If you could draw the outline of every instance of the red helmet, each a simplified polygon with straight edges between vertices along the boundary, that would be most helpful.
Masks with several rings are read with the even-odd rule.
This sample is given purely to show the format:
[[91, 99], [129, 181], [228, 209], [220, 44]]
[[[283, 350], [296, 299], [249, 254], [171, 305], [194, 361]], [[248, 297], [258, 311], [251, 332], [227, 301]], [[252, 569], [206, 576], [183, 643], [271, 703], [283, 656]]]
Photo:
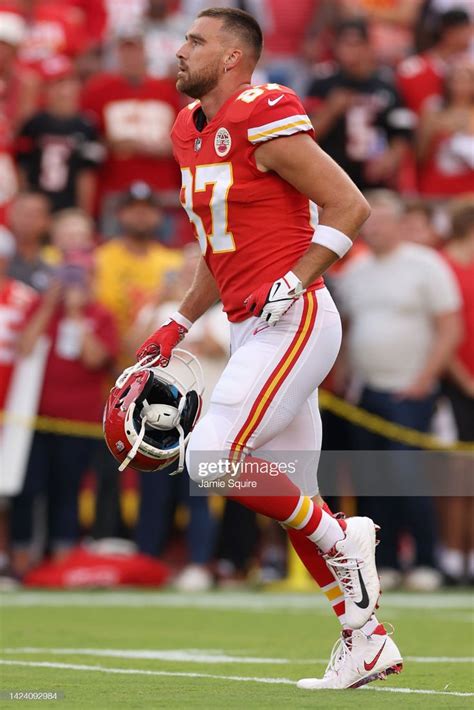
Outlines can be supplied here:
[[202, 369], [197, 359], [186, 351], [175, 348], [167, 368], [154, 366], [159, 356], [148, 357], [125, 370], [119, 377], [111, 391], [104, 410], [103, 426], [106, 443], [113, 456], [120, 462], [119, 470], [123, 470], [133, 461], [133, 467], [143, 471], [155, 471], [176, 462], [176, 473], [183, 471], [185, 446], [200, 414], [202, 404], [203, 380]]

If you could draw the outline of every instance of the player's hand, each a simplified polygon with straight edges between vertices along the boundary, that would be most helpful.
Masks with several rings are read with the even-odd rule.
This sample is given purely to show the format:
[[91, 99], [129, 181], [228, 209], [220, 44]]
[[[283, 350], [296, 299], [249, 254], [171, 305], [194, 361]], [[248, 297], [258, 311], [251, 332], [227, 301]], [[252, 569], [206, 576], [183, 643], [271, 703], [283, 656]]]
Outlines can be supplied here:
[[294, 302], [305, 290], [297, 276], [290, 270], [286, 275], [272, 283], [264, 283], [244, 300], [244, 304], [248, 312], [255, 316], [259, 317], [270, 325], [275, 325], [282, 316], [284, 315]]
[[143, 343], [136, 353], [137, 361], [139, 361], [146, 357], [161, 355], [157, 364], [162, 367], [166, 367], [171, 357], [172, 351], [183, 339], [188, 331], [188, 329], [171, 318], [170, 318]]

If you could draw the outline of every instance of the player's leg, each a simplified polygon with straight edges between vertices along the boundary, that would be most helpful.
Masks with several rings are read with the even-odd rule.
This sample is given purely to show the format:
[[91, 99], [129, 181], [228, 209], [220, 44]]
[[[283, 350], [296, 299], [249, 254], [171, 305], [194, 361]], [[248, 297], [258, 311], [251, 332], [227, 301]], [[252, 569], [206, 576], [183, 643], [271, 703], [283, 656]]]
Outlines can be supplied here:
[[[242, 452], [248, 454], [271, 439], [289, 424], [318, 382], [330, 369], [340, 347], [340, 321], [335, 306], [330, 314], [325, 307], [325, 298], [321, 295], [322, 307], [318, 308], [318, 301], [315, 293], [309, 293], [299, 300], [274, 328], [252, 319], [233, 327], [234, 352], [212, 395], [209, 412], [193, 431], [188, 448], [188, 468], [191, 478], [195, 477], [195, 463], [197, 452], [216, 448], [216, 458], [239, 457]], [[300, 529], [326, 553], [343, 537], [340, 526], [307, 496], [302, 496], [297, 486], [282, 473], [277, 478], [263, 475], [262, 466], [258, 471], [258, 495], [236, 495], [232, 497], [256, 512], [267, 515], [290, 526]], [[244, 471], [239, 471], [239, 479], [243, 486], [253, 474], [249, 466], [259, 465], [257, 460], [247, 455]], [[303, 360], [309, 372], [305, 375], [300, 371]], [[214, 433], [207, 432], [202, 436], [203, 429], [214, 429]], [[228, 424], [227, 431], [223, 432], [224, 422]], [[318, 348], [318, 359], [313, 358]], [[251, 494], [255, 490], [249, 485]]]
[[[342, 626], [342, 631], [323, 678], [309, 678], [301, 680], [298, 687], [305, 689], [356, 687], [376, 679], [382, 679], [392, 673], [400, 672], [402, 665], [402, 659], [399, 651], [386, 629], [373, 614], [359, 631], [353, 633], [346, 620], [344, 595], [337, 579], [323, 557], [308, 538], [298, 530], [287, 528], [288, 535], [295, 550], [311, 575], [323, 590]], [[315, 453], [307, 460], [303, 459], [303, 465], [297, 468], [291, 475], [293, 482], [300, 487], [303, 493], [310, 495], [332, 515], [330, 509], [318, 494], [317, 469], [322, 437], [321, 421], [317, 404], [317, 393], [313, 393], [300, 412], [286, 429], [265, 445], [266, 456], [271, 450], [301, 452], [305, 444]]]
[[[318, 294], [310, 293], [301, 298], [275, 327], [255, 326], [255, 321], [239, 324], [235, 340], [237, 347], [212, 395], [210, 410], [193, 432], [188, 449], [188, 470], [192, 478], [200, 480], [201, 464], [209, 460], [209, 452], [213, 451], [217, 460], [260, 449], [288, 426], [331, 368], [339, 349], [341, 333], [338, 313], [328, 292], [322, 289]], [[345, 595], [351, 626], [357, 629], [368, 620], [378, 599], [379, 589], [375, 566], [375, 532], [373, 522], [364, 518], [352, 518], [345, 534], [336, 520], [319, 506], [284, 474], [279, 473], [277, 478], [266, 479], [261, 466], [256, 477], [259, 495], [238, 494], [231, 496], [247, 507], [299, 530], [320, 548], [338, 578]], [[247, 483], [250, 475], [248, 464], [260, 463], [254, 457], [246, 456], [244, 470], [239, 479]]]
[[[297, 486], [328, 514], [334, 517], [330, 509], [319, 495], [318, 489], [317, 472], [322, 441], [322, 425], [318, 405], [318, 392], [314, 391], [288, 426], [263, 447], [263, 450], [256, 450], [255, 455], [271, 457], [273, 451], [278, 456], [281, 452], [294, 453], [294, 458], [298, 458], [298, 467], [289, 476]], [[331, 569], [310, 539], [299, 530], [286, 527], [287, 534], [295, 551], [311, 576], [323, 591], [342, 626], [346, 623], [344, 595]], [[342, 520], [338, 522], [344, 530], [346, 523]]]

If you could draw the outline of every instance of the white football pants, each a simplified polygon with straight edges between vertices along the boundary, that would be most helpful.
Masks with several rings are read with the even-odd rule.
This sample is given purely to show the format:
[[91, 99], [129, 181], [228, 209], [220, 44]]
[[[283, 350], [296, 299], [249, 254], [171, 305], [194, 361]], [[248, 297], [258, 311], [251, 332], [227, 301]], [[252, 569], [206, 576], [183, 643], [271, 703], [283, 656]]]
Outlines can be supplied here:
[[285, 464], [287, 474], [305, 495], [313, 496], [318, 492], [317, 471], [322, 439], [321, 419], [318, 407], [317, 388], [331, 370], [340, 348], [341, 340], [341, 324], [338, 311], [327, 287], [301, 296], [275, 326], [269, 326], [262, 320], [252, 317], [240, 323], [231, 323], [231, 357], [212, 394], [208, 411], [192, 431], [187, 450], [187, 466], [190, 477], [195, 481], [202, 481], [207, 462], [229, 458], [232, 452], [247, 452], [266, 460], [292, 462], [290, 466]]

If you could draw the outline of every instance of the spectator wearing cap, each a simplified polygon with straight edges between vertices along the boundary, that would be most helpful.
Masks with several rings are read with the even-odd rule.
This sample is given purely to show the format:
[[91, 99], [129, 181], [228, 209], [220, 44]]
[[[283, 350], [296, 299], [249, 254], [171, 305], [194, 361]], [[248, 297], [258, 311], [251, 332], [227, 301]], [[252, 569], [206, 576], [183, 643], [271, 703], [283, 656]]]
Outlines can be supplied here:
[[406, 105], [415, 113], [420, 114], [425, 110], [438, 106], [442, 99], [444, 91], [444, 80], [449, 68], [467, 53], [472, 33], [472, 25], [468, 14], [463, 8], [453, 8], [442, 14], [438, 21], [437, 38], [433, 46], [425, 52], [408, 57], [399, 64], [397, 71], [397, 87]]
[[17, 158], [24, 187], [42, 192], [48, 197], [53, 211], [76, 206], [88, 213], [94, 209], [97, 169], [104, 155], [104, 150], [99, 142], [97, 129], [89, 118], [79, 111], [80, 84], [70, 59], [65, 56], [54, 56], [43, 62], [41, 68], [46, 84], [44, 109], [36, 113], [21, 127], [17, 143]]
[[[457, 433], [459, 441], [474, 442], [474, 201], [466, 199], [456, 201], [452, 208], [452, 223], [451, 236], [442, 253], [453, 272], [460, 288], [462, 299], [463, 337], [455, 355], [450, 361], [444, 386], [444, 390], [451, 403], [457, 428]], [[444, 498], [441, 512], [443, 527], [443, 545], [440, 558], [441, 568], [450, 582], [459, 583], [468, 581], [471, 585], [474, 581], [474, 539], [473, 535], [474, 501], [470, 497]], [[464, 460], [459, 462], [468, 478], [472, 475], [472, 464]]]
[[399, 168], [409, 146], [414, 119], [413, 115], [403, 106], [390, 78], [377, 66], [369, 40], [367, 25], [362, 20], [344, 21], [337, 27], [334, 51], [336, 62], [317, 65], [315, 71], [316, 77], [310, 86], [308, 100], [313, 106], [311, 116], [320, 145], [350, 176], [360, 189], [396, 185]]
[[[455, 280], [441, 256], [434, 249], [406, 242], [401, 228], [402, 206], [396, 194], [385, 191], [375, 191], [367, 196], [373, 212], [362, 231], [371, 253], [349, 265], [337, 280], [342, 312], [347, 316], [346, 348], [351, 375], [362, 389], [359, 404], [362, 408], [389, 421], [425, 433], [429, 431], [438, 394], [440, 378], [458, 346], [460, 335], [460, 296]], [[395, 471], [384, 470], [384, 482], [398, 485], [396, 491], [408, 490], [405, 496], [366, 498], [360, 500], [361, 512], [375, 518], [385, 531], [378, 549], [378, 561], [382, 584], [387, 588], [401, 582], [398, 542], [402, 530], [407, 530], [413, 537], [416, 548], [414, 566], [406, 576], [406, 584], [412, 588], [428, 591], [439, 586], [441, 579], [435, 567], [435, 547], [437, 536], [432, 498], [411, 495], [413, 477], [417, 476], [416, 459], [410, 458], [408, 467], [403, 465], [406, 458], [396, 457]], [[368, 451], [409, 449], [406, 445], [358, 427], [353, 448]]]
[[98, 122], [102, 138], [107, 148], [107, 157], [100, 171], [100, 212], [102, 219], [102, 233], [110, 237], [115, 229], [109, 222], [115, 210], [118, 194], [134, 181], [144, 180], [158, 193], [164, 208], [170, 205], [177, 209], [180, 181], [179, 170], [172, 156], [170, 131], [180, 106], [179, 99], [174, 83], [168, 79], [154, 79], [147, 74], [146, 59], [143, 37], [140, 30], [135, 28], [123, 28], [117, 40], [118, 73], [101, 73], [87, 82], [83, 90], [82, 105]]
[[96, 273], [97, 293], [99, 300], [116, 315], [121, 337], [125, 336], [138, 311], [162, 285], [165, 274], [169, 271], [178, 269], [182, 262], [182, 256], [180, 252], [166, 248], [153, 238], [163, 219], [163, 212], [160, 206], [157, 195], [147, 183], [134, 182], [120, 198], [118, 212], [121, 234], [97, 248], [97, 268]]
[[42, 258], [42, 250], [50, 225], [50, 211], [48, 199], [42, 194], [38, 192], [20, 192], [15, 197], [8, 211], [8, 225], [16, 240], [16, 251], [9, 267], [9, 275], [40, 292], [44, 291], [48, 288], [54, 269]]
[[418, 179], [420, 194], [429, 198], [453, 196], [474, 193], [474, 63], [465, 59], [453, 65], [449, 70], [445, 79], [446, 83], [445, 96], [441, 106], [437, 109], [426, 109], [422, 115], [418, 131], [417, 154], [419, 164]]
[[94, 299], [91, 268], [72, 262], [62, 265], [23, 332], [20, 342], [21, 354], [30, 354], [40, 336], [44, 336], [50, 341], [38, 411], [39, 416], [72, 422], [67, 433], [35, 431], [22, 490], [13, 500], [12, 515], [12, 565], [16, 574], [20, 576], [32, 565], [33, 513], [35, 500], [41, 495], [46, 497], [48, 508], [48, 544], [53, 557], [57, 559], [65, 555], [79, 540], [78, 499], [81, 478], [89, 467], [97, 447], [97, 440], [78, 428], [73, 422], [84, 422], [97, 425], [101, 422], [108, 375], [118, 347], [116, 328], [112, 314]]
[[10, 9], [2, 3], [0, 10], [0, 225], [5, 223], [7, 206], [18, 189], [17, 171], [14, 161], [14, 137], [18, 126], [36, 110], [39, 96], [40, 80], [36, 73], [19, 65], [17, 60], [18, 48], [22, 41], [26, 31], [26, 25], [22, 17], [14, 8]]

